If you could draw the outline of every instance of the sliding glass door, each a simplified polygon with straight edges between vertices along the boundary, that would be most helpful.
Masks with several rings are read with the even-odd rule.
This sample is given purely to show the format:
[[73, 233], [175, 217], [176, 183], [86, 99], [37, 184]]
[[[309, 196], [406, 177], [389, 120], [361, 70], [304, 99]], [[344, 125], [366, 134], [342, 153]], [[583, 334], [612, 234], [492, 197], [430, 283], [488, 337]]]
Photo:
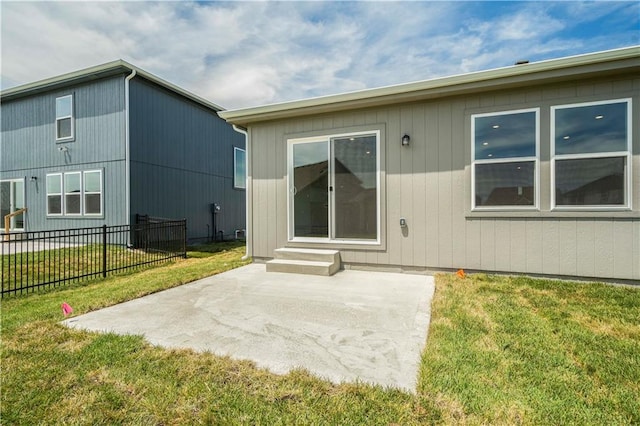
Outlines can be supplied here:
[[[4, 228], [4, 220], [5, 216], [25, 207], [25, 202], [24, 179], [13, 179], [11, 180], [4, 180], [0, 181], [0, 217], [1, 227]], [[24, 230], [24, 213], [10, 218], [10, 231], [20, 231]]]
[[303, 241], [309, 239], [331, 241], [376, 242], [379, 237], [379, 163], [378, 158], [379, 142], [379, 134], [375, 132], [293, 140], [289, 140], [289, 219], [290, 239]]

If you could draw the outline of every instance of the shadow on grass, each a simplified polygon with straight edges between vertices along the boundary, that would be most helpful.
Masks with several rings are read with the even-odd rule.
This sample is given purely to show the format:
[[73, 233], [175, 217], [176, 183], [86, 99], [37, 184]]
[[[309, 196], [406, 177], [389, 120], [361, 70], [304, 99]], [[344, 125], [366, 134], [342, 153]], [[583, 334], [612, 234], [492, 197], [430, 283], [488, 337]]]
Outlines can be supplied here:
[[203, 258], [212, 256], [215, 254], [222, 252], [239, 248], [245, 246], [245, 240], [234, 240], [232, 241], [218, 242], [194, 245], [187, 246], [187, 258]]

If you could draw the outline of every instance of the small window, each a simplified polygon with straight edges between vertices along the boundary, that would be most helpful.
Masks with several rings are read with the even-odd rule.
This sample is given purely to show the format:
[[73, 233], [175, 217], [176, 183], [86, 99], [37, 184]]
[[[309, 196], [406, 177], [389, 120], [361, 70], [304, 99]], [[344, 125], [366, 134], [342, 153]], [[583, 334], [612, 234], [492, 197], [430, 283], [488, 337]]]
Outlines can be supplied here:
[[87, 215], [102, 215], [102, 186], [101, 171], [86, 171], [84, 174], [84, 213]]
[[69, 95], [57, 98], [56, 99], [56, 140], [59, 141], [73, 139], [74, 135], [73, 99], [73, 95]]
[[630, 202], [631, 128], [630, 130], [631, 99], [557, 106], [551, 108], [552, 173], [553, 208], [629, 208]]
[[65, 207], [64, 210], [67, 215], [81, 215], [81, 172], [75, 172], [73, 173], [64, 173], [64, 191], [65, 195], [64, 202]]
[[62, 215], [62, 174], [51, 174], [47, 176], [47, 215]]
[[472, 115], [472, 208], [477, 209], [487, 208], [492, 209], [529, 209], [538, 207], [538, 181], [539, 109]]
[[241, 189], [246, 189], [246, 155], [245, 150], [240, 148], [234, 147], [234, 188]]

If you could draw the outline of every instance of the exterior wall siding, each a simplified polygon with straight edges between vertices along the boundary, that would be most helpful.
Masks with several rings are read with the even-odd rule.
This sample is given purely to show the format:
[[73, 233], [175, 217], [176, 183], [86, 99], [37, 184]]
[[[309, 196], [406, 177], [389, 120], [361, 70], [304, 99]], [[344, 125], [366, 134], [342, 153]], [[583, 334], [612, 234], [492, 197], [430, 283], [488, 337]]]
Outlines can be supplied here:
[[[26, 217], [28, 230], [43, 230], [119, 224], [124, 223], [124, 167], [125, 153], [124, 132], [125, 126], [124, 103], [124, 77], [112, 77], [94, 82], [8, 101], [2, 103], [2, 134], [0, 162], [0, 179], [25, 178], [26, 203], [28, 210]], [[103, 170], [103, 215], [96, 218], [81, 217], [73, 218], [46, 217], [46, 174], [53, 173], [86, 170]], [[75, 125], [75, 136], [72, 142], [57, 143], [55, 134], [56, 98], [73, 93]], [[64, 146], [68, 151], [59, 151]], [[36, 181], [31, 181], [31, 176], [36, 177]]]
[[[320, 132], [330, 134], [352, 126], [385, 125], [387, 138], [382, 143], [386, 160], [384, 172], [385, 197], [381, 202], [386, 215], [384, 222], [384, 244], [380, 247], [340, 248], [343, 262], [355, 265], [376, 265], [407, 269], [463, 269], [537, 274], [640, 280], [640, 114], [640, 80], [637, 76], [627, 75], [609, 79], [599, 79], [438, 99], [411, 104], [321, 115], [314, 117], [258, 123], [251, 126], [251, 145], [252, 249], [255, 258], [271, 258], [275, 248], [295, 245], [287, 241], [287, 139], [293, 134], [299, 137], [305, 133]], [[631, 97], [633, 111], [632, 212], [550, 212], [550, 106]], [[470, 210], [471, 206], [471, 114], [528, 108], [540, 106], [540, 212], [477, 213]], [[399, 140], [403, 133], [411, 134], [411, 146], [402, 148]], [[409, 228], [403, 232], [399, 225], [400, 217], [406, 218]]]
[[215, 202], [221, 206], [221, 211], [216, 216], [216, 228], [223, 231], [225, 238], [233, 238], [236, 230], [245, 229], [245, 191], [233, 188], [234, 162], [234, 147], [245, 149], [244, 136], [236, 132], [214, 112], [187, 101], [151, 83], [135, 78], [130, 82], [130, 106], [131, 214], [146, 214], [158, 217], [187, 219], [188, 239], [213, 238], [214, 225], [210, 205]]

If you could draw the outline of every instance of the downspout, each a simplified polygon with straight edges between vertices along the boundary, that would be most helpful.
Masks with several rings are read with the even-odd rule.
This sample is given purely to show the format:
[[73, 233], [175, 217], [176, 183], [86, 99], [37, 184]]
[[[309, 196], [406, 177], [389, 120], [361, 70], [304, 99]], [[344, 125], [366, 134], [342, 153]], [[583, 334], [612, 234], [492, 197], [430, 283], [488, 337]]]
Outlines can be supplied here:
[[130, 100], [129, 91], [129, 81], [136, 76], [136, 72], [135, 68], [125, 79], [125, 201], [126, 225], [131, 225], [130, 186], [130, 109], [129, 104]]
[[237, 126], [234, 123], [232, 126], [235, 131], [244, 135], [245, 137], [245, 151], [246, 153], [245, 158], [246, 162], [245, 189], [245, 237], [246, 241], [245, 254], [242, 258], [242, 260], [248, 260], [252, 255], [252, 242], [251, 238], [252, 234], [252, 230], [250, 226], [250, 220], [252, 209], [250, 202], [250, 191], [251, 191], [249, 183], [250, 169], [250, 139], [247, 130]]

